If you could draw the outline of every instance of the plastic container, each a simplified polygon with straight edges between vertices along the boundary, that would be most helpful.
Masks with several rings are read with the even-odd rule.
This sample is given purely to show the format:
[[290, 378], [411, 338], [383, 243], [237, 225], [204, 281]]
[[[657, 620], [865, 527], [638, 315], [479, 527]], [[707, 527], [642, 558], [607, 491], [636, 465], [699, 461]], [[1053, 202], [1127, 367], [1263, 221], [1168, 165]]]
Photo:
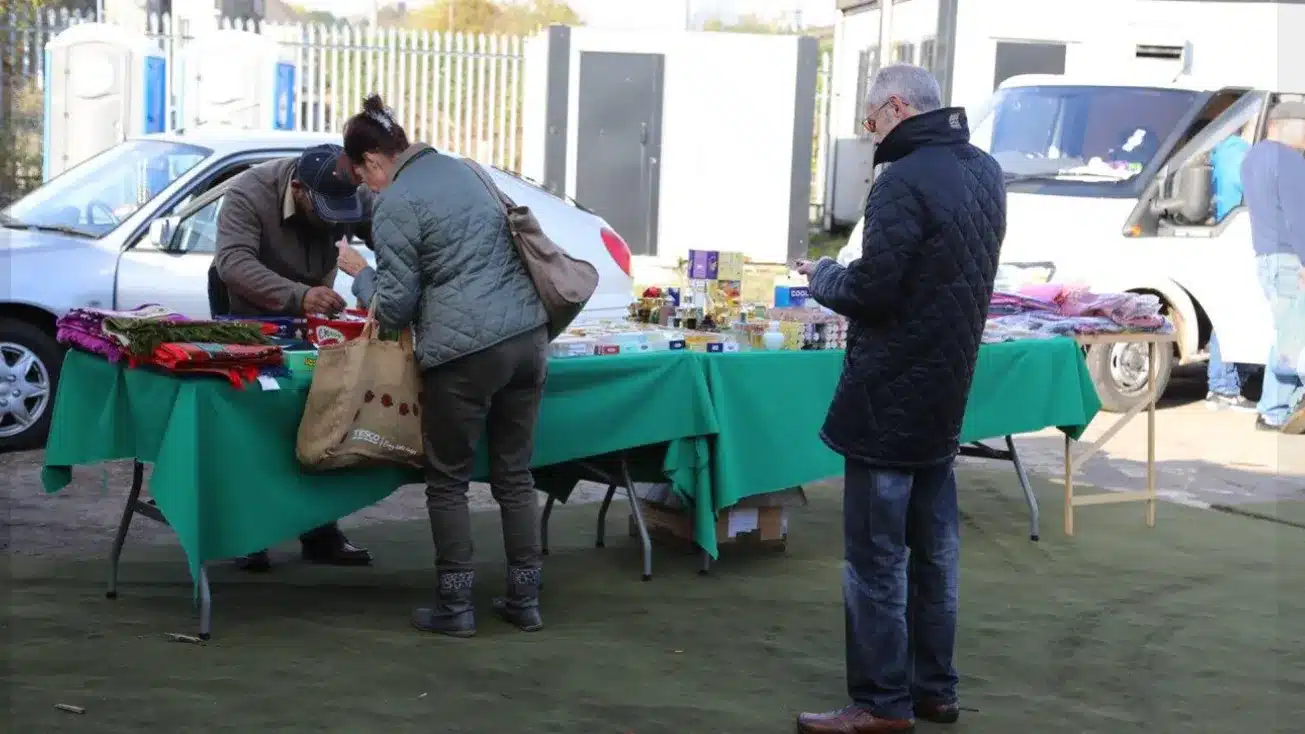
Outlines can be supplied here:
[[307, 338], [309, 342], [318, 347], [337, 345], [361, 336], [366, 323], [365, 320], [331, 319], [310, 316], [307, 320]]
[[771, 321], [766, 332], [762, 336], [762, 344], [765, 350], [770, 351], [778, 351], [783, 349], [785, 342], [785, 336], [780, 329], [780, 322], [776, 321]]

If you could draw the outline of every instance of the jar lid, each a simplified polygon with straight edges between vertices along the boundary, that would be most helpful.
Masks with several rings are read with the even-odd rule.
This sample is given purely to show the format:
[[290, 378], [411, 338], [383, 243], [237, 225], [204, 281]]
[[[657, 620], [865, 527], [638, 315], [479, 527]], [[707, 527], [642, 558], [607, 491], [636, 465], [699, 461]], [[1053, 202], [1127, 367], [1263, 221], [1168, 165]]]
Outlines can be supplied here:
[[780, 330], [780, 321], [771, 321], [769, 324], [769, 328], [775, 330]]

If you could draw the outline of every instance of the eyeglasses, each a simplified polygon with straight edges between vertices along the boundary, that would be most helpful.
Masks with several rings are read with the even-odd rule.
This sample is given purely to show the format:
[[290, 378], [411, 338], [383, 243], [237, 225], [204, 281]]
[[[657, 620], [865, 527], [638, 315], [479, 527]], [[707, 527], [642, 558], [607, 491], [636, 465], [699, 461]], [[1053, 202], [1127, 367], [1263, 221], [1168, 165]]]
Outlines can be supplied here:
[[868, 117], [863, 120], [863, 126], [866, 131], [874, 134], [876, 127], [875, 119], [882, 110], [892, 103], [892, 96], [872, 112]]

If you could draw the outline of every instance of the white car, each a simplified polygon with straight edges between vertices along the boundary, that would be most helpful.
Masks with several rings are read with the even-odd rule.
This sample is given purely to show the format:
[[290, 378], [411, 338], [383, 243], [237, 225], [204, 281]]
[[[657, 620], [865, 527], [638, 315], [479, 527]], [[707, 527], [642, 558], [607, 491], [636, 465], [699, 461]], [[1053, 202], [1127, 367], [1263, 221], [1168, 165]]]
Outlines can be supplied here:
[[[208, 274], [215, 246], [215, 227], [227, 181], [249, 167], [274, 159], [296, 155], [312, 145], [341, 142], [338, 135], [213, 129], [146, 136], [126, 141], [60, 175], [0, 212], [0, 347], [0, 450], [39, 447], [47, 434], [63, 351], [55, 339], [55, 319], [75, 307], [126, 309], [154, 302], [192, 318], [209, 318]], [[600, 217], [508, 172], [490, 169], [496, 184], [515, 201], [531, 208], [550, 237], [571, 254], [595, 264], [600, 276], [598, 290], [577, 322], [624, 318], [633, 299], [630, 251], [623, 239]], [[352, 303], [351, 279], [342, 273], [334, 287]], [[357, 244], [364, 257], [373, 262], [371, 250]]]

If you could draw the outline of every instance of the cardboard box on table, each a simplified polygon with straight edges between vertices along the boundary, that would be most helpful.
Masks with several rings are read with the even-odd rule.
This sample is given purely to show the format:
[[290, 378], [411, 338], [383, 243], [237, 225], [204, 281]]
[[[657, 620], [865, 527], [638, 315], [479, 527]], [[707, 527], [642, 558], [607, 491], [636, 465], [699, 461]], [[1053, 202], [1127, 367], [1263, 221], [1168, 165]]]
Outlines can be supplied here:
[[[740, 544], [773, 546], [783, 550], [787, 545], [789, 508], [807, 505], [807, 499], [801, 486], [786, 490], [750, 497], [717, 513], [716, 529], [717, 543], [721, 546]], [[691, 510], [680, 503], [677, 497], [666, 484], [641, 484], [636, 486], [636, 496], [640, 503], [651, 536], [678, 544], [692, 544], [694, 540], [694, 522]], [[638, 534], [632, 516], [628, 525], [632, 536]]]

